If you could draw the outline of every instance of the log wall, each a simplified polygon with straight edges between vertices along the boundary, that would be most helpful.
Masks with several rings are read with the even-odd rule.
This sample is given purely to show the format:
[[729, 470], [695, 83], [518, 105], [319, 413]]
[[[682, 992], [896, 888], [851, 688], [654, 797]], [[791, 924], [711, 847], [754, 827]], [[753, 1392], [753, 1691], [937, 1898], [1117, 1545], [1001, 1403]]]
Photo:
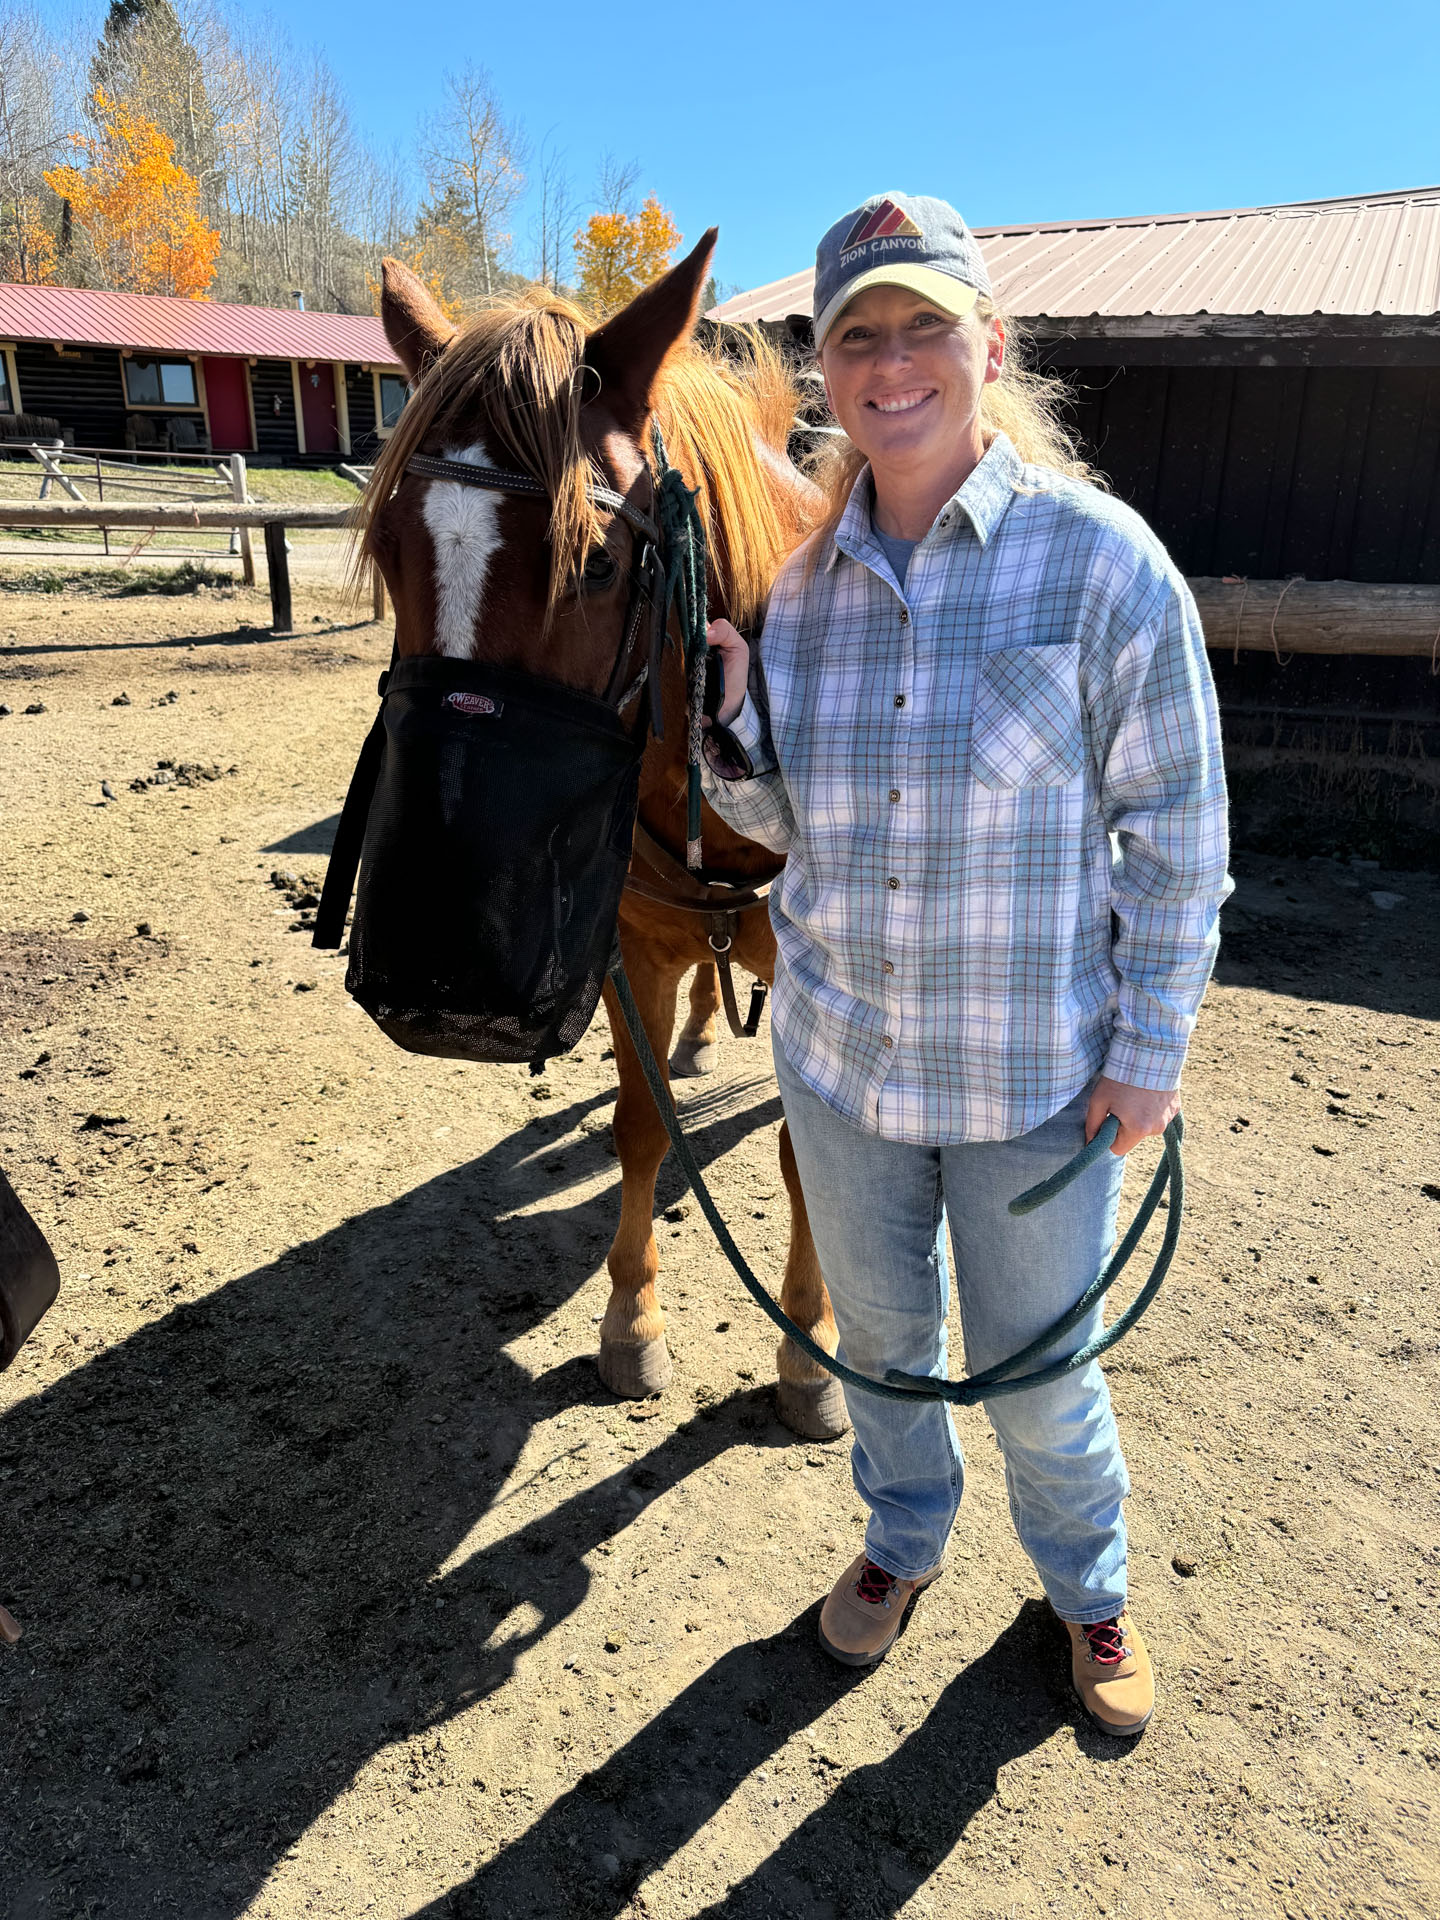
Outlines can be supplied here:
[[1085, 448], [1116, 489], [1154, 527], [1186, 575], [1306, 576], [1310, 580], [1440, 583], [1440, 366], [1207, 366], [1131, 364], [1065, 368]]

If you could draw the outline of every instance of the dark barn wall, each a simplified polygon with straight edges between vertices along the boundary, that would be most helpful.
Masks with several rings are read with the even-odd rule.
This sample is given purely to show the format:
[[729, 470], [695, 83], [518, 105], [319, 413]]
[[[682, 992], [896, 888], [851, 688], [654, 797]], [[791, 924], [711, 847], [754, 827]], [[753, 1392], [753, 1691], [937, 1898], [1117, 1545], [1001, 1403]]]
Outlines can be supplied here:
[[[1185, 574], [1440, 584], [1440, 366], [1216, 366], [1129, 364], [1066, 368], [1085, 450], [1123, 498], [1153, 525]], [[1283, 633], [1278, 657], [1211, 646], [1210, 657], [1222, 710], [1236, 842], [1269, 851], [1359, 854], [1405, 865], [1431, 865], [1440, 847], [1440, 685], [1427, 660], [1284, 654]]]
[[376, 458], [381, 443], [375, 433], [374, 379], [372, 373], [353, 363], [347, 363], [345, 370], [345, 386], [350, 428], [351, 460], [368, 465]]
[[1440, 367], [1207, 367], [1131, 365], [1069, 368], [1064, 375], [1075, 397], [1075, 422], [1096, 465], [1156, 529], [1186, 574], [1440, 583]]
[[16, 345], [16, 370], [24, 411], [55, 417], [64, 429], [72, 430], [75, 445], [104, 448], [124, 448], [127, 413], [121, 375], [121, 357], [117, 349], [79, 348], [80, 359], [61, 358], [48, 343], [21, 342]]
[[[276, 360], [259, 360], [250, 370], [256, 429], [257, 453], [264, 458], [285, 459], [296, 457], [299, 451], [291, 362]], [[274, 406], [278, 398], [279, 412]]]

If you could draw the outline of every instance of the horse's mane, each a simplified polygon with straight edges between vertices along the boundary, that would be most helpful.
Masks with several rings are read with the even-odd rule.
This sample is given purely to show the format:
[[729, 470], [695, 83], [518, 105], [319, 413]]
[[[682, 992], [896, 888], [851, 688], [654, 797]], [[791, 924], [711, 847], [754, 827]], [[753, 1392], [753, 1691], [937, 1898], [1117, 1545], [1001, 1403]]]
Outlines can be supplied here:
[[[584, 367], [585, 340], [592, 324], [577, 306], [540, 288], [488, 304], [429, 365], [379, 457], [357, 512], [364, 560], [376, 561], [378, 512], [397, 487], [411, 458], [432, 435], [458, 448], [483, 435], [493, 460], [519, 468], [544, 483], [552, 501], [549, 619], [600, 535], [599, 518], [587, 495], [587, 482], [599, 477], [583, 449], [580, 409], [595, 383]], [[700, 492], [710, 537], [711, 561], [721, 608], [741, 627], [759, 614], [779, 563], [808, 531], [810, 511], [802, 484], [790, 489], [769, 478], [757, 440], [783, 456], [798, 397], [779, 356], [761, 334], [749, 333], [738, 362], [691, 343], [675, 351], [662, 371], [656, 395], [656, 416], [670, 460]]]

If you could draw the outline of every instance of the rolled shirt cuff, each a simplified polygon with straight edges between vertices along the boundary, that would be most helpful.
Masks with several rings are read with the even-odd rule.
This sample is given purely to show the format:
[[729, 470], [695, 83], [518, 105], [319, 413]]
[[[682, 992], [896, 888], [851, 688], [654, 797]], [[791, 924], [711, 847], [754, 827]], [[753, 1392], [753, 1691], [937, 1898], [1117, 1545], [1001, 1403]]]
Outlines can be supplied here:
[[1165, 1045], [1135, 1036], [1116, 1033], [1112, 1038], [1102, 1070], [1104, 1077], [1121, 1084], [1157, 1091], [1174, 1091], [1180, 1087], [1187, 1053], [1186, 1045]]
[[[775, 768], [773, 758], [770, 753], [766, 726], [748, 691], [734, 720], [728, 724], [728, 729], [738, 745], [744, 749], [752, 764], [752, 777], [773, 772]], [[725, 784], [742, 784], [727, 780]], [[706, 768], [708, 774], [714, 771]]]

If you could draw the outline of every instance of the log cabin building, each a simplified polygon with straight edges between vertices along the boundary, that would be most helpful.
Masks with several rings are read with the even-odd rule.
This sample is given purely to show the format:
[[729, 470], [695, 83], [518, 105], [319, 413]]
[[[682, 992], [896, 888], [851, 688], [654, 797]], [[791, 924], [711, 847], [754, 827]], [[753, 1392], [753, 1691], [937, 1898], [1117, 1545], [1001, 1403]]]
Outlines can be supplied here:
[[323, 464], [371, 460], [403, 408], [407, 385], [377, 318], [284, 310], [86, 289], [0, 283], [0, 440], [58, 439], [89, 449], [183, 453], [243, 452], [254, 465]]
[[[1064, 378], [1086, 454], [1158, 532], [1200, 595], [1222, 708], [1240, 832], [1255, 844], [1290, 845], [1302, 828], [1311, 843], [1386, 854], [1440, 851], [1440, 611], [1424, 651], [1307, 651], [1303, 623], [1326, 583], [1359, 583], [1330, 596], [1363, 611], [1387, 589], [1440, 587], [1440, 187], [1335, 200], [1195, 214], [977, 229], [1001, 308], [1018, 322], [1039, 364]], [[712, 320], [751, 323], [809, 348], [813, 273], [801, 272], [716, 306]], [[1253, 616], [1262, 604], [1276, 645], [1254, 646]], [[1259, 583], [1284, 583], [1278, 598], [1258, 599]], [[1245, 617], [1253, 624], [1244, 648], [1232, 644]]]

